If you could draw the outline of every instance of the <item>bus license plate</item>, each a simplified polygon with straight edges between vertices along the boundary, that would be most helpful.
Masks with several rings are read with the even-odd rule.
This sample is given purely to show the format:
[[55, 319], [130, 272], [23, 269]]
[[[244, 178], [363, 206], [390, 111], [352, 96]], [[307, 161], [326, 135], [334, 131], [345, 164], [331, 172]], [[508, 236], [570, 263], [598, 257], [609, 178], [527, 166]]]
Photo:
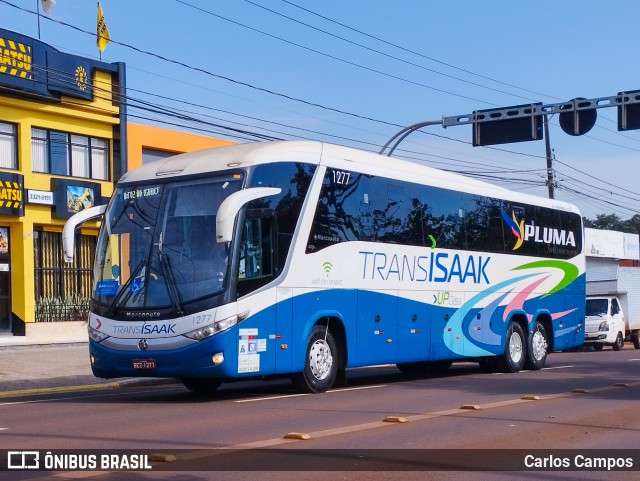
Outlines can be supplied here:
[[144, 359], [132, 359], [132, 367], [135, 369], [155, 369], [156, 367], [156, 360], [153, 358], [148, 358]]

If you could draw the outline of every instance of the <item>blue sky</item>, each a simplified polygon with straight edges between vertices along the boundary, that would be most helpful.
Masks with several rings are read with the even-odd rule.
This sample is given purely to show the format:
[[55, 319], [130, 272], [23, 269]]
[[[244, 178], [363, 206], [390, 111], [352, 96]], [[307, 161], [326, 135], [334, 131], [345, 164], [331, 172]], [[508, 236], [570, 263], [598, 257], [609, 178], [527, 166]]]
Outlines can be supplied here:
[[[144, 101], [195, 118], [190, 122], [130, 107], [130, 120], [243, 141], [255, 141], [255, 134], [287, 139], [315, 139], [376, 151], [404, 125], [486, 109], [538, 102], [551, 105], [578, 97], [595, 98], [614, 96], [621, 91], [640, 90], [640, 66], [635, 57], [640, 2], [634, 0], [584, 1], [445, 0], [417, 0], [101, 0], [111, 41], [101, 55], [104, 62], [126, 62], [128, 94], [133, 102]], [[586, 217], [612, 212], [625, 220], [640, 212], [640, 131], [617, 132], [615, 108], [601, 108], [594, 128], [588, 134], [574, 138], [561, 131], [556, 115], [550, 122], [550, 143], [555, 155], [556, 198], [575, 203]], [[493, 148], [472, 147], [470, 125], [445, 128], [433, 126], [408, 136], [394, 155], [479, 177], [524, 192], [547, 196], [544, 141], [500, 145]], [[40, 39], [61, 51], [99, 59], [95, 39], [97, 1], [57, 0], [49, 14], [40, 20]], [[0, 26], [38, 39], [37, 0], [0, 0]], [[224, 127], [245, 131], [241, 135]]]

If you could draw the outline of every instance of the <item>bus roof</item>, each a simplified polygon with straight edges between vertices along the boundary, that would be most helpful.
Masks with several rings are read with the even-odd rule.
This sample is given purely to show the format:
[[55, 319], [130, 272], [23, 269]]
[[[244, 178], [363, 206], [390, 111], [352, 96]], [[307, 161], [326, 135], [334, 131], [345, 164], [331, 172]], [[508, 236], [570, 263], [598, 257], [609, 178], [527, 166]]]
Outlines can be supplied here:
[[514, 191], [489, 183], [451, 172], [431, 167], [419, 162], [405, 160], [347, 147], [315, 141], [270, 141], [240, 144], [205, 149], [186, 153], [154, 161], [131, 170], [123, 175], [119, 183], [155, 181], [172, 176], [177, 177], [198, 175], [237, 168], [242, 169], [257, 165], [278, 162], [301, 162], [367, 173], [420, 183], [492, 197], [543, 206], [578, 213], [578, 208], [569, 203]]

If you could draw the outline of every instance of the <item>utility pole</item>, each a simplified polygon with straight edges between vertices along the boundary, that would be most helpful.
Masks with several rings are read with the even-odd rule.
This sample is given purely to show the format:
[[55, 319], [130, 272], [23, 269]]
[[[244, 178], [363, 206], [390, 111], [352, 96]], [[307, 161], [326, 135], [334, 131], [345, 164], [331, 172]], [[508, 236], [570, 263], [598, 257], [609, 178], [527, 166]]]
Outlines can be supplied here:
[[550, 199], [554, 199], [554, 182], [553, 159], [550, 144], [548, 122], [548, 118], [546, 114], [543, 117], [544, 136], [546, 149], [547, 176], [548, 195]]

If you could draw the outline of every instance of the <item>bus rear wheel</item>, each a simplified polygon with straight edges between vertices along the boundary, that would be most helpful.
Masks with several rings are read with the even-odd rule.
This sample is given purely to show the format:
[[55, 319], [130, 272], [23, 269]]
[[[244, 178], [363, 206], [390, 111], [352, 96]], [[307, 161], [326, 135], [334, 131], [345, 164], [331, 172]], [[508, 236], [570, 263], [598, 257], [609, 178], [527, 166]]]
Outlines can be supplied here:
[[215, 379], [205, 378], [182, 378], [181, 381], [186, 388], [195, 393], [199, 395], [206, 396], [210, 396], [219, 388], [222, 383], [221, 381]]
[[320, 325], [316, 325], [312, 330], [308, 341], [303, 371], [292, 376], [292, 380], [298, 389], [306, 393], [319, 393], [324, 392], [331, 388], [336, 379], [338, 370], [338, 354], [336, 342], [331, 332], [326, 326]]
[[547, 333], [544, 327], [540, 322], [536, 321], [534, 325], [534, 330], [528, 337], [525, 361], [525, 368], [531, 370], [539, 370], [543, 368], [546, 362], [548, 351]]
[[518, 372], [524, 367], [526, 350], [525, 341], [525, 337], [521, 326], [515, 322], [510, 322], [506, 332], [505, 347], [505, 353], [496, 359], [496, 366], [499, 371], [510, 373]]

